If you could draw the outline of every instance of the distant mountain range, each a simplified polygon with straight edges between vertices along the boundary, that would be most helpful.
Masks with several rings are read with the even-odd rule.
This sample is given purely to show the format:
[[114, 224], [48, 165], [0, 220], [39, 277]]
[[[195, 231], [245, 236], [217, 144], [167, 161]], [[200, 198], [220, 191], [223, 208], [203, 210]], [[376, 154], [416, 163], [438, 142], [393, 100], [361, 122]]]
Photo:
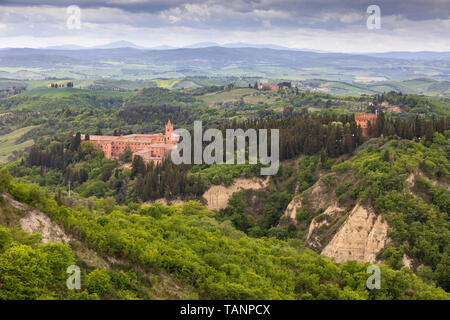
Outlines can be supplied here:
[[[268, 44], [231, 43], [220, 46], [215, 42], [198, 43], [185, 48], [175, 48], [168, 46], [161, 46], [149, 49], [141, 47], [127, 41], [119, 41], [90, 48], [85, 48], [74, 45], [55, 46], [41, 49], [17, 48], [0, 50], [0, 71], [7, 72], [0, 74], [2, 78], [16, 79], [69, 78], [90, 78], [106, 77], [130, 80], [143, 80], [156, 78], [207, 77], [244, 77], [290, 79], [324, 79], [336, 81], [359, 82], [374, 82], [388, 80], [396, 80], [400, 81], [418, 78], [431, 78], [442, 81], [450, 81], [450, 52], [402, 52], [355, 54], [332, 53], [286, 48]], [[2, 67], [27, 69], [19, 70], [1, 69]]]
[[278, 50], [289, 50], [298, 51], [319, 52], [323, 52], [321, 51], [309, 49], [302, 49], [292, 48], [271, 44], [256, 44], [240, 42], [224, 44], [223, 45], [213, 42], [199, 42], [201, 43], [196, 43], [182, 48], [205, 48], [212, 47], [235, 48], [262, 48]]
[[68, 45], [51, 46], [43, 48], [41, 49], [58, 50], [82, 50], [87, 48], [82, 46], [77, 45], [67, 44]]
[[120, 41], [112, 42], [107, 44], [90, 47], [85, 47], [77, 45], [70, 44], [57, 46], [51, 46], [42, 48], [42, 49], [61, 50], [72, 50], [95, 49], [102, 49], [125, 48], [146, 49], [161, 50], [165, 50], [185, 48], [202, 48], [213, 47], [236, 48], [266, 48], [280, 50], [285, 50], [308, 51], [319, 52], [321, 51], [306, 49], [295, 49], [277, 45], [269, 44], [256, 44], [239, 42], [237, 43], [221, 44], [214, 42], [201, 42], [181, 47], [176, 47], [167, 45], [163, 45], [152, 47], [147, 47], [139, 46], [131, 42], [122, 40]]
[[45, 47], [41, 49], [60, 50], [76, 50], [97, 49], [108, 49], [125, 48], [146, 49], [145, 47], [138, 46], [131, 42], [122, 40], [123, 41], [118, 41], [109, 43], [107, 44], [94, 46], [92, 47], [85, 47], [71, 44], [56, 46]]
[[370, 53], [365, 55], [382, 58], [391, 58], [402, 59], [423, 60], [431, 60], [446, 59], [450, 59], [450, 52], [439, 52], [425, 51], [420, 52], [397, 52], [375, 53]]
[[[186, 48], [195, 49], [212, 47], [235, 48], [262, 48], [278, 50], [301, 51], [323, 53], [333, 53], [319, 50], [304, 48], [293, 48], [272, 44], [259, 44], [240, 42], [224, 44], [220, 44], [215, 42], [201, 42], [181, 47], [177, 47], [168, 45], [161, 45], [153, 47], [145, 47], [137, 45], [129, 41], [122, 40], [101, 45], [90, 47], [86, 47], [71, 44], [45, 47], [41, 49], [60, 50], [73, 50], [96, 49], [106, 49], [131, 48], [145, 50], [169, 50]], [[357, 54], [383, 58], [424, 60], [445, 59], [450, 59], [450, 52], [439, 52], [429, 51], [415, 52], [400, 51], [396, 52], [370, 53], [359, 53]]]

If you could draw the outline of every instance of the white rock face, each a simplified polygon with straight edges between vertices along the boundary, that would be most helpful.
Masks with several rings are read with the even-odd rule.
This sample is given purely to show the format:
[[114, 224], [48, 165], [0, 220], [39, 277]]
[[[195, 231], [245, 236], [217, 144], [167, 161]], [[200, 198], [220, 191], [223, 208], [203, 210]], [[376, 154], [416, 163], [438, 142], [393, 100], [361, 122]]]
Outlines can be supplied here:
[[11, 196], [3, 195], [4, 199], [13, 207], [22, 211], [26, 211], [28, 213], [18, 221], [23, 230], [29, 233], [39, 233], [43, 236], [42, 243], [55, 242], [59, 242], [68, 243], [74, 239], [65, 233], [63, 229], [57, 224], [51, 220], [48, 216], [41, 212], [36, 210], [33, 210], [27, 206], [15, 200]]
[[[313, 248], [320, 248], [320, 236], [321, 236], [319, 231], [316, 231], [321, 227], [330, 224], [325, 219], [319, 222], [317, 221], [317, 217], [312, 220], [308, 230], [308, 234], [306, 239], [306, 243]], [[339, 216], [344, 213], [345, 209], [340, 207], [334, 204], [328, 207], [322, 214], [323, 215], [331, 217]]]
[[297, 224], [296, 216], [297, 212], [298, 209], [302, 207], [301, 197], [294, 197], [288, 205], [285, 211], [285, 215], [290, 218], [293, 222], [295, 224]]
[[409, 268], [412, 269], [412, 260], [405, 254], [403, 254], [402, 258], [402, 262], [404, 266]]
[[330, 192], [328, 188], [324, 186], [321, 178], [317, 182], [303, 193], [294, 197], [287, 207], [285, 211], [285, 215], [290, 218], [293, 223], [297, 225], [296, 215], [298, 209], [302, 208], [303, 205], [302, 202], [305, 198], [313, 211], [314, 211], [322, 207], [329, 215], [333, 209], [328, 210], [327, 208], [339, 208], [334, 192]]
[[73, 239], [65, 233], [60, 226], [55, 223], [47, 216], [44, 213], [34, 210], [28, 212], [26, 216], [22, 218], [19, 222], [23, 230], [30, 233], [40, 233], [43, 237], [42, 243], [53, 242], [59, 242], [68, 243]]
[[389, 228], [387, 222], [383, 221], [381, 216], [376, 216], [372, 208], [366, 208], [358, 203], [353, 209], [346, 221], [325, 248], [323, 249], [322, 254], [334, 259], [338, 263], [344, 262], [350, 260], [356, 260], [362, 262], [376, 262], [376, 256], [380, 250], [382, 250], [388, 242], [387, 232]]
[[228, 187], [221, 185], [215, 185], [208, 189], [203, 195], [207, 203], [208, 208], [212, 210], [219, 210], [223, 209], [227, 207], [229, 198], [236, 192], [247, 189], [252, 189], [256, 190], [264, 188], [268, 185], [269, 179], [263, 180], [265, 179], [258, 178], [248, 179], [240, 178], [235, 180], [235, 182], [232, 186]]

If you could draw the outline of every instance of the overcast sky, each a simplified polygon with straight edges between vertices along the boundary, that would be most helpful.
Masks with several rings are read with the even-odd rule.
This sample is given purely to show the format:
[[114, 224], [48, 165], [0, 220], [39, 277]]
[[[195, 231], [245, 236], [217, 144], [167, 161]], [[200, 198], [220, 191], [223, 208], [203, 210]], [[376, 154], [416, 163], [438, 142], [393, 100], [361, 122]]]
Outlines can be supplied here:
[[[198, 42], [216, 42], [221, 44], [239, 42], [280, 45], [295, 48], [305, 48], [337, 52], [431, 51], [450, 51], [450, 0], [341, 0], [203, 0], [192, 1], [174, 0], [33, 0], [0, 1], [0, 47], [40, 47], [67, 44], [91, 46], [122, 40], [127, 40], [146, 47], [163, 45], [183, 46]], [[368, 15], [366, 11], [369, 5], [378, 5], [381, 10], [381, 28], [369, 30], [366, 25]], [[67, 22], [69, 15], [66, 8], [72, 4], [81, 8], [81, 29], [68, 29]]]

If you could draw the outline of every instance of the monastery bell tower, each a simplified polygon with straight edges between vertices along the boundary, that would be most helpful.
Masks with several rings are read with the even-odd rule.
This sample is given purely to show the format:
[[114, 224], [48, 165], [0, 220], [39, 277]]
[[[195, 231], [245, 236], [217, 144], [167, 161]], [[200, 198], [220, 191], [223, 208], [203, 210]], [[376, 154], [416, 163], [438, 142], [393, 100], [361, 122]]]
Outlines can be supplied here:
[[173, 144], [172, 136], [173, 130], [173, 125], [172, 125], [170, 120], [169, 120], [165, 127], [165, 143], [168, 144]]

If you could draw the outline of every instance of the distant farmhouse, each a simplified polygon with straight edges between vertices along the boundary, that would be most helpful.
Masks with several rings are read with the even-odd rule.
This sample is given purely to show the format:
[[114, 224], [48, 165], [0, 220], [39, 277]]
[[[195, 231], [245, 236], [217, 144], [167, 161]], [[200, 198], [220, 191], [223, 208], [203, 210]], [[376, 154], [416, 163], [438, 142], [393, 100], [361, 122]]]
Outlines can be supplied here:
[[64, 88], [66, 86], [68, 88], [73, 88], [74, 86], [73, 82], [68, 82], [64, 84], [58, 83], [52, 83], [47, 87], [52, 88]]
[[382, 107], [388, 107], [389, 106], [389, 102], [385, 100], [385, 102], [384, 100], [381, 104]]
[[395, 113], [401, 113], [402, 111], [400, 107], [396, 106], [391, 106], [388, 101], [383, 101], [381, 104], [381, 105], [385, 110], [386, 112]]
[[26, 87], [9, 87], [11, 88], [0, 89], [0, 97], [6, 97], [19, 94], [25, 91], [26, 89]]
[[398, 106], [392, 105], [387, 101], [385, 100], [383, 101], [382, 101], [380, 105], [375, 105], [371, 102], [369, 105], [368, 110], [371, 112], [383, 112], [396, 113], [400, 113], [404, 111]]
[[266, 89], [275, 91], [279, 90], [279, 85], [277, 84], [258, 84], [258, 88], [259, 90], [263, 90]]
[[269, 90], [276, 91], [280, 89], [287, 89], [291, 88], [291, 82], [283, 82], [276, 84], [269, 84], [260, 82], [257, 86], [258, 89], [261, 90]]
[[401, 113], [402, 111], [400, 107], [396, 106], [391, 106], [393, 107], [389, 107], [385, 110], [387, 110], [387, 112], [396, 113]]
[[[93, 135], [89, 136], [89, 140], [96, 145], [103, 151], [106, 158], [111, 159], [118, 159], [120, 155], [124, 153], [128, 146], [132, 153], [132, 157], [139, 156], [146, 162], [152, 161], [156, 164], [161, 164], [162, 160], [178, 143], [178, 137], [173, 132], [173, 126], [169, 120], [165, 128], [165, 134], [160, 133], [154, 134], [133, 134], [121, 136], [107, 136]], [[81, 140], [86, 141], [86, 135], [81, 135]]]

